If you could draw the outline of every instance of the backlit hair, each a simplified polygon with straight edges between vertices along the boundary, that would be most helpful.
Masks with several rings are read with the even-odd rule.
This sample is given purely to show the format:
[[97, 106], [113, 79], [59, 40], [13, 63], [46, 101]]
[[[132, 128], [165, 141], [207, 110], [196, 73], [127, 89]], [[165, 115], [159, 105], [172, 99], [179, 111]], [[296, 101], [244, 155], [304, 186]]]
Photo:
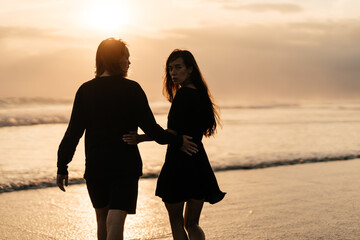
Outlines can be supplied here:
[[97, 77], [101, 75], [106, 71], [111, 75], [120, 75], [126, 78], [128, 69], [126, 66], [122, 66], [121, 61], [128, 53], [128, 50], [125, 42], [120, 39], [109, 38], [102, 41], [99, 45], [96, 54], [96, 69], [95, 73]]
[[172, 102], [179, 87], [179, 86], [174, 84], [171, 77], [169, 69], [169, 64], [179, 58], [183, 59], [184, 65], [188, 68], [192, 67], [193, 69], [190, 75], [190, 79], [205, 101], [206, 102], [209, 114], [207, 118], [206, 128], [202, 134], [207, 137], [211, 136], [215, 134], [217, 125], [220, 124], [220, 119], [217, 107], [214, 102], [204, 78], [203, 77], [196, 61], [192, 53], [187, 50], [175, 49], [169, 56], [166, 62], [166, 67], [165, 71], [166, 73], [164, 78], [163, 89], [163, 93], [170, 103]]

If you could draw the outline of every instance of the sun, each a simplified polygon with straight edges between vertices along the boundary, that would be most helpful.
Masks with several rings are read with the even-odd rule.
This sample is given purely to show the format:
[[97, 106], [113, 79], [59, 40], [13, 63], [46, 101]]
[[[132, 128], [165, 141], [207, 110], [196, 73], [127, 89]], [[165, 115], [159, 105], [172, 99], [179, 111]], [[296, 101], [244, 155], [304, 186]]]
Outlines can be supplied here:
[[91, 28], [95, 30], [112, 31], [122, 30], [131, 23], [132, 19], [131, 8], [130, 6], [125, 4], [124, 1], [106, 0], [108, 1], [102, 0], [98, 1], [94, 1], [90, 2], [88, 6], [83, 10], [82, 14], [82, 18], [83, 22], [86, 27]]

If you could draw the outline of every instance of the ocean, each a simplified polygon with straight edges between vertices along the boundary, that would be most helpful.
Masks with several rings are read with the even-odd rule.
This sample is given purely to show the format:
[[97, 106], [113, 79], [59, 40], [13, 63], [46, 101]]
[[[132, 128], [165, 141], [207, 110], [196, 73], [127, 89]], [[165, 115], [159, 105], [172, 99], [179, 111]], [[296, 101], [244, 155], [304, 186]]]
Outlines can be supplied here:
[[[234, 169], [252, 169], [304, 163], [353, 159], [360, 157], [360, 100], [353, 101], [310, 103], [311, 102], [293, 103], [245, 104], [240, 102], [228, 103], [220, 103], [222, 125], [214, 137], [204, 138], [203, 142], [212, 166], [215, 171], [224, 171]], [[66, 130], [72, 107], [72, 100], [37, 98], [0, 98], [0, 193], [14, 191], [55, 186], [57, 151], [58, 146]], [[166, 146], [157, 144], [153, 142], [146, 142], [139, 145], [143, 163], [144, 178], [155, 178], [159, 173], [164, 160]], [[84, 163], [84, 143], [81, 139], [73, 160], [69, 165], [70, 184], [83, 183]], [[164, 102], [151, 102], [150, 104], [158, 123], [165, 128], [170, 103]]]

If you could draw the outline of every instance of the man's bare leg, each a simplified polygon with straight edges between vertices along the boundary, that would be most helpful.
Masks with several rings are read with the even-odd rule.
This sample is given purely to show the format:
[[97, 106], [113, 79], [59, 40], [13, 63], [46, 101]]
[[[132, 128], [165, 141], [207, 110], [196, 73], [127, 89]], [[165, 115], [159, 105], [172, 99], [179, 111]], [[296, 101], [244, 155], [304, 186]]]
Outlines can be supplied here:
[[106, 240], [107, 238], [107, 233], [106, 222], [109, 208], [107, 207], [103, 208], [95, 208], [97, 223], [97, 234], [98, 240]]
[[107, 240], [123, 240], [124, 227], [125, 221], [127, 214], [127, 212], [122, 210], [111, 209], [108, 211], [107, 220]]

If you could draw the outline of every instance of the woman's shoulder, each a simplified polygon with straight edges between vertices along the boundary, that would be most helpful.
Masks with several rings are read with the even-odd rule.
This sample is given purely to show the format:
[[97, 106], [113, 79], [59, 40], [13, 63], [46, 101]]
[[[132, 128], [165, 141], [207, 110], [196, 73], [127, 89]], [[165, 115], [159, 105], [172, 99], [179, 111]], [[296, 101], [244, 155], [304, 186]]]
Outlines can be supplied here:
[[192, 105], [194, 106], [198, 103], [200, 102], [200, 94], [198, 90], [194, 88], [185, 87], [181, 87], [176, 93], [175, 97], [173, 101], [173, 104], [180, 105], [186, 105], [188, 108], [190, 103]]
[[177, 91], [175, 97], [175, 98], [178, 97], [178, 98], [183, 97], [194, 97], [199, 96], [199, 91], [195, 88], [185, 87], [183, 87], [178, 90]]
[[182, 87], [176, 92], [183, 92], [190, 93], [194, 93], [198, 92], [198, 89], [194, 87], [195, 88], [191, 87]]

